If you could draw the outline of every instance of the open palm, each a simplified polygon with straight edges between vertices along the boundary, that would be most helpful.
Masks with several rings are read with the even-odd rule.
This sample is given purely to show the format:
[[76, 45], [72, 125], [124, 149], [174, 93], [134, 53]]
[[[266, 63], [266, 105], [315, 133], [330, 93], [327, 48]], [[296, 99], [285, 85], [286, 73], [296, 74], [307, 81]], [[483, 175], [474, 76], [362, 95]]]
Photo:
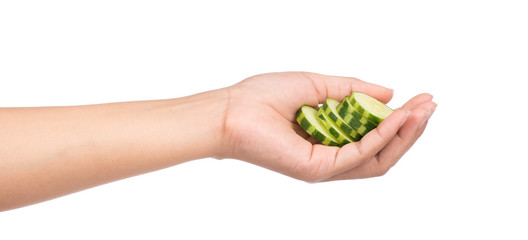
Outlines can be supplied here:
[[328, 98], [341, 100], [353, 91], [363, 92], [385, 103], [392, 99], [392, 90], [352, 78], [338, 77], [302, 72], [286, 72], [282, 73], [272, 73], [254, 76], [226, 89], [229, 93], [229, 102], [227, 107], [223, 132], [224, 151], [221, 157], [239, 159], [303, 180], [311, 182], [379, 176], [387, 172], [413, 144], [422, 133], [429, 118], [437, 105], [431, 101], [432, 96], [428, 94], [421, 94], [408, 101], [403, 107], [392, 114], [377, 128], [369, 133], [359, 142], [347, 144], [341, 148], [325, 146], [317, 143], [299, 127], [295, 119], [296, 112], [303, 104], [316, 106]]

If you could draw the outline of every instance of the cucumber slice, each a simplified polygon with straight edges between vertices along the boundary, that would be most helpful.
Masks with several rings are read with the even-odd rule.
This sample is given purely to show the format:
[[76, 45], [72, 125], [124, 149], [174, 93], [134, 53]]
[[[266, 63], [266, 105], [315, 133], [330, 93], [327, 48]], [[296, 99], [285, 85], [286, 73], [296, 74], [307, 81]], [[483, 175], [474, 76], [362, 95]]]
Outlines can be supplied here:
[[354, 108], [352, 106], [349, 100], [349, 97], [345, 97], [345, 98], [340, 104], [337, 109], [339, 115], [344, 121], [346, 123], [357, 131], [361, 136], [365, 136], [369, 132], [377, 127], [377, 125], [369, 121], [361, 114]]
[[317, 112], [318, 116], [332, 135], [334, 136], [340, 145], [341, 146], [348, 143], [353, 142], [353, 139], [352, 139], [330, 119], [324, 111], [323, 108], [319, 108]]
[[338, 141], [329, 131], [325, 126], [323, 122], [318, 118], [317, 114], [317, 110], [309, 106], [305, 105], [300, 109], [297, 114], [296, 119], [299, 124], [306, 132], [312, 136], [317, 140], [323, 144], [329, 146], [340, 146]]
[[386, 105], [374, 98], [360, 92], [353, 92], [348, 98], [351, 105], [352, 106], [369, 121], [377, 125], [378, 125], [394, 111]]
[[355, 130], [350, 126], [344, 122], [344, 120], [340, 117], [338, 113], [337, 108], [340, 103], [340, 102], [334, 99], [328, 98], [323, 105], [322, 108], [325, 113], [330, 119], [332, 121], [337, 125], [337, 127], [341, 129], [345, 135], [349, 137], [355, 142], [355, 141], [359, 141], [361, 139], [361, 135]]

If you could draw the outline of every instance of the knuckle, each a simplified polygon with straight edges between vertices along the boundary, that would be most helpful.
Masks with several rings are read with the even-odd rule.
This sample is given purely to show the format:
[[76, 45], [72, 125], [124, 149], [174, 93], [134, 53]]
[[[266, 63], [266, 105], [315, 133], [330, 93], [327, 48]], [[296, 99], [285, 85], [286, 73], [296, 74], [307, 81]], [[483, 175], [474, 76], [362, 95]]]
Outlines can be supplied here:
[[317, 183], [321, 181], [321, 179], [316, 178], [312, 177], [308, 177], [304, 179], [300, 179], [307, 183], [313, 184]]
[[316, 183], [321, 181], [325, 178], [328, 168], [327, 163], [326, 165], [324, 161], [312, 161], [312, 162], [304, 164], [300, 167], [301, 172], [300, 173], [301, 177], [299, 179], [309, 183]]
[[378, 170], [376, 175], [379, 177], [386, 175], [390, 169], [390, 167], [380, 167], [379, 170]]
[[297, 179], [303, 181], [307, 183], [316, 183], [321, 181], [322, 179], [322, 177], [321, 177], [317, 174], [312, 171], [306, 171], [306, 172], [299, 174], [296, 176], [294, 177]]
[[382, 128], [377, 128], [372, 131], [376, 138], [376, 140], [381, 142], [385, 137], [385, 133], [384, 133]]
[[317, 181], [316, 175], [317, 173], [316, 169], [319, 168], [312, 162], [303, 162], [299, 163], [295, 166], [291, 175], [296, 179], [304, 181], [308, 183], [313, 183]]

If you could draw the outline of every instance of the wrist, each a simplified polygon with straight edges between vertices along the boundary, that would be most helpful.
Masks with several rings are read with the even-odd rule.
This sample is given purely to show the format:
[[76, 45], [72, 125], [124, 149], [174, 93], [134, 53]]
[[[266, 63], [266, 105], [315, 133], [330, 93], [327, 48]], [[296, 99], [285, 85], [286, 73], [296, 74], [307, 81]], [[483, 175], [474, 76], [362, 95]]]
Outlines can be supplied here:
[[175, 99], [170, 99], [170, 113], [172, 124], [177, 126], [171, 127], [173, 135], [178, 146], [174, 153], [177, 158], [184, 158], [183, 161], [188, 161], [207, 157], [220, 158], [225, 150], [226, 144], [224, 144], [224, 127], [229, 100], [229, 89], [224, 88]]

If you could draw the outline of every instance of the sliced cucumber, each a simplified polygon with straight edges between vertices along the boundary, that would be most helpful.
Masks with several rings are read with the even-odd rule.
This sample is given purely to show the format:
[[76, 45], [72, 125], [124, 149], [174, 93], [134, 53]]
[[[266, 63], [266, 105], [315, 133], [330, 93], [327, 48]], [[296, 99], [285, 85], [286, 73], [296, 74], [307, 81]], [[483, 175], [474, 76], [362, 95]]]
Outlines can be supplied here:
[[317, 114], [317, 110], [309, 106], [305, 105], [300, 108], [297, 114], [296, 119], [299, 124], [306, 132], [312, 136], [317, 140], [323, 144], [329, 146], [341, 146], [338, 141], [330, 132], [326, 127], [322, 121], [318, 118]]
[[323, 108], [319, 108], [317, 112], [319, 117], [329, 131], [336, 139], [340, 145], [341, 146], [348, 143], [355, 141], [349, 137], [348, 134], [347, 134], [332, 121], [324, 111]]
[[346, 123], [344, 121], [339, 115], [337, 109], [337, 108], [340, 103], [340, 102], [334, 99], [328, 98], [323, 105], [322, 108], [324, 112], [337, 126], [339, 128], [343, 131], [343, 135], [345, 135], [352, 139], [353, 142], [358, 141], [361, 139], [361, 135], [354, 129]]
[[359, 92], [352, 92], [350, 96], [345, 97], [342, 102], [329, 98], [324, 103], [318, 110], [306, 105], [301, 107], [297, 114], [297, 121], [306, 132], [325, 145], [332, 146], [342, 146], [347, 143], [360, 141], [363, 136], [374, 129], [386, 118], [393, 112], [388, 106], [369, 96]]
[[348, 98], [351, 105], [354, 108], [368, 120], [376, 125], [378, 125], [394, 111], [386, 105], [374, 98], [360, 92], [353, 92]]
[[338, 114], [344, 121], [346, 123], [357, 131], [361, 136], [365, 136], [369, 132], [377, 127], [377, 125], [371, 122], [354, 108], [352, 106], [349, 100], [349, 97], [346, 97], [340, 104], [337, 108]]

